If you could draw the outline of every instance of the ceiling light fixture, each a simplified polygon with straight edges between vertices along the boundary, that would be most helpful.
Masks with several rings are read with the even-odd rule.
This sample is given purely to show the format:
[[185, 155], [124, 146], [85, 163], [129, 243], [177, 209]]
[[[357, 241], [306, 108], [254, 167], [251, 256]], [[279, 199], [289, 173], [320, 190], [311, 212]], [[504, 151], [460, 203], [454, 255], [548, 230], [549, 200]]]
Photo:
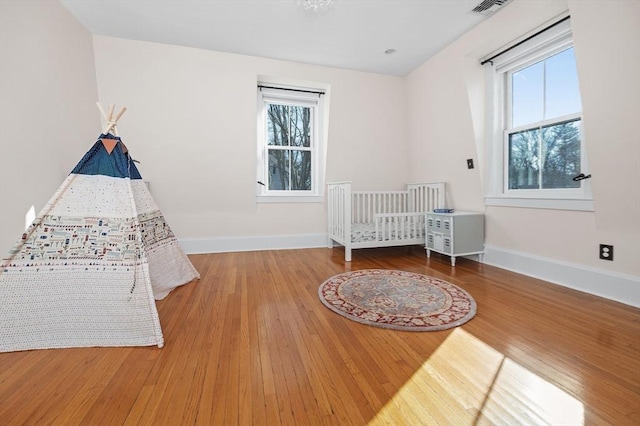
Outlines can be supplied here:
[[316, 11], [325, 9], [334, 2], [333, 0], [298, 0], [298, 5], [301, 5], [306, 10], [311, 10]]

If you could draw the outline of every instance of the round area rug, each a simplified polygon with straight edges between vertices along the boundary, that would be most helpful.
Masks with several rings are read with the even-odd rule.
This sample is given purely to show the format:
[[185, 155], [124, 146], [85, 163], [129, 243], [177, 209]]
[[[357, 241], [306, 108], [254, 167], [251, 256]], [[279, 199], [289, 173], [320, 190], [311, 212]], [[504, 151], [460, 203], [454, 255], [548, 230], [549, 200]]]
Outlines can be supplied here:
[[473, 318], [476, 312], [476, 303], [469, 293], [454, 284], [432, 277], [415, 273], [393, 270], [358, 270], [337, 275], [326, 280], [318, 289], [318, 295], [323, 304], [333, 311], [351, 320], [374, 326], [407, 331], [430, 331], [443, 330], [461, 325]]

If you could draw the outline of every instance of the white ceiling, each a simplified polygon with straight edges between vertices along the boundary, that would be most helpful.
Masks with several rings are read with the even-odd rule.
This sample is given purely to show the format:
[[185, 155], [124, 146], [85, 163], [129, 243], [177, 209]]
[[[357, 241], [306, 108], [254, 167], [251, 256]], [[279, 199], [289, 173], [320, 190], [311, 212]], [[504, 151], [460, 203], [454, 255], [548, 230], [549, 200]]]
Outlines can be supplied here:
[[[61, 0], [62, 4], [93, 34], [177, 45], [320, 65], [393, 75], [404, 76], [470, 29], [482, 21], [485, 16], [470, 12], [481, 0], [337, 0], [326, 10], [316, 12], [305, 10], [294, 0]], [[383, 53], [388, 49], [396, 49], [396, 53], [390, 55]]]

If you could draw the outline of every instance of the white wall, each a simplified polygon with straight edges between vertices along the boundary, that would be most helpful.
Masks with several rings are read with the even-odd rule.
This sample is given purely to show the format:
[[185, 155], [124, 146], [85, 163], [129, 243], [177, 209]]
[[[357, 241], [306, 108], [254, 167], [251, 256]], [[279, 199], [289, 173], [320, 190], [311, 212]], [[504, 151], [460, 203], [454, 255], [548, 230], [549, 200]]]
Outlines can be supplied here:
[[225, 240], [218, 245], [207, 245], [209, 250], [231, 250], [236, 246], [224, 244], [237, 237], [247, 238], [290, 235], [326, 235], [326, 209], [323, 203], [297, 204], [256, 204], [256, 148], [257, 80], [259, 75], [285, 79], [312, 81], [329, 85], [330, 98], [326, 181], [352, 180], [356, 189], [400, 188], [407, 182], [406, 107], [401, 78], [152, 43], [97, 36], [94, 41], [99, 98], [103, 103], [125, 104], [129, 109], [117, 128], [134, 157], [139, 160], [141, 175], [151, 183], [151, 191], [175, 233], [182, 241], [194, 239]]
[[2, 257], [19, 238], [25, 229], [25, 215], [31, 206], [35, 206], [36, 213], [43, 207], [75, 165], [89, 148], [100, 131], [99, 115], [96, 107], [97, 93], [92, 42], [92, 36], [58, 1], [2, 1], [0, 3], [0, 251]]
[[[446, 181], [450, 186], [452, 208], [486, 210], [486, 244], [496, 251], [515, 253], [520, 257], [543, 258], [548, 262], [626, 277], [635, 287], [629, 288], [631, 296], [640, 302], [640, 286], [636, 285], [640, 270], [640, 119], [640, 2], [634, 0], [620, 1], [532, 1], [516, 0], [453, 43], [407, 77], [410, 120], [410, 148], [422, 154], [411, 158], [412, 179], [436, 179]], [[584, 126], [596, 212], [584, 212], [519, 208], [485, 207], [483, 199], [484, 155], [484, 71], [478, 60], [567, 10], [570, 12], [583, 102]], [[615, 245], [615, 259], [612, 263], [598, 259], [598, 243]], [[465, 158], [480, 158], [480, 168], [466, 170]], [[606, 293], [612, 281], [600, 283], [601, 293]]]

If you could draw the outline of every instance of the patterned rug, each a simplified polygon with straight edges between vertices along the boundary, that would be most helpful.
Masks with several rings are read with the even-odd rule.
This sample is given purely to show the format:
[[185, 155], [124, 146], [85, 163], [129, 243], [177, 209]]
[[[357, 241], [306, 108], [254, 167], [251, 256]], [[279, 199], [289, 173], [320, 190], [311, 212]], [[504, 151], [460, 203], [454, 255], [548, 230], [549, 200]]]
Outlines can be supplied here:
[[430, 331], [443, 330], [461, 325], [473, 318], [476, 312], [476, 302], [466, 291], [451, 283], [435, 278], [415, 273], [393, 270], [379, 270], [375, 269], [348, 272], [331, 277], [318, 288], [318, 295], [323, 304], [333, 311], [351, 320], [374, 326], [407, 331]]

